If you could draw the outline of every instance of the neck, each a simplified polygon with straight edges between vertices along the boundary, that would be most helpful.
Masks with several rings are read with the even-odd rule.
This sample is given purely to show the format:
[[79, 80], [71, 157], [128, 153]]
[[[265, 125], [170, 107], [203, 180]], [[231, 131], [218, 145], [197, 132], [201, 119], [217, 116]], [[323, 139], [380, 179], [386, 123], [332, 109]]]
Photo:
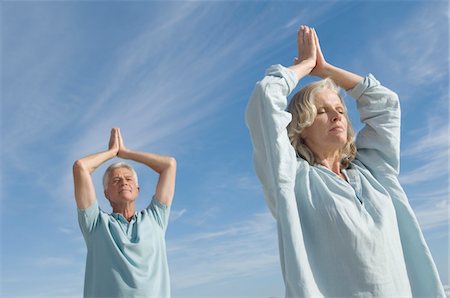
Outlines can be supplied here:
[[315, 156], [316, 162], [324, 166], [336, 174], [340, 176], [341, 176], [341, 155], [339, 151], [334, 152], [324, 153], [319, 154], [315, 154]]
[[112, 208], [114, 213], [118, 213], [123, 215], [128, 221], [131, 221], [131, 218], [134, 216], [135, 212], [135, 206], [134, 202], [129, 202], [131, 203], [119, 204], [112, 204]]

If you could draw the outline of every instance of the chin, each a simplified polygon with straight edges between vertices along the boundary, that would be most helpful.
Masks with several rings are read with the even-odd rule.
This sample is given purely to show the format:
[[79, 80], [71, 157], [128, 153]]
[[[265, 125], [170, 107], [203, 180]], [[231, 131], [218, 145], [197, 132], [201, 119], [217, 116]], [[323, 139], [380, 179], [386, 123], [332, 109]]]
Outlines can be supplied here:
[[127, 195], [128, 196], [123, 196], [119, 199], [122, 201], [131, 202], [136, 200], [136, 197], [129, 196]]
[[331, 143], [332, 143], [336, 145], [341, 147], [345, 146], [345, 145], [347, 142], [347, 137], [338, 136], [336, 137], [331, 139], [330, 142]]

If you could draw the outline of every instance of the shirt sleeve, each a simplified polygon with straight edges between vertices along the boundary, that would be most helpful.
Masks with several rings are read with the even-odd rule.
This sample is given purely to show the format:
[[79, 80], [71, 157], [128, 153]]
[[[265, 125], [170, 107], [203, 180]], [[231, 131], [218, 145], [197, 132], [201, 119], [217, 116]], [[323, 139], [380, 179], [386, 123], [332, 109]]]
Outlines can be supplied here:
[[363, 163], [372, 173], [385, 175], [390, 174], [398, 176], [399, 172], [400, 154], [400, 106], [397, 94], [380, 84], [371, 73], [352, 89], [348, 93], [357, 100], [357, 106], [361, 120], [365, 125], [358, 134], [356, 139], [357, 153], [356, 159]]
[[361, 119], [366, 124], [358, 135], [356, 143], [358, 151], [357, 159], [366, 166], [389, 193], [392, 199], [396, 213], [399, 232], [404, 256], [412, 291], [414, 297], [445, 297], [444, 291], [439, 279], [439, 275], [424, 237], [407, 197], [398, 180], [400, 153], [400, 108], [398, 96], [392, 91], [382, 86], [373, 76], [369, 75], [349, 92], [356, 100]]
[[147, 209], [149, 213], [163, 230], [165, 232], [167, 228], [169, 219], [170, 211], [170, 206], [168, 206], [162, 203], [158, 200], [156, 196], [153, 196], [152, 200]]
[[79, 208], [77, 209], [78, 213], [78, 220], [80, 228], [85, 239], [86, 239], [89, 234], [93, 231], [98, 221], [100, 211], [99, 206], [97, 200], [95, 200], [89, 207], [85, 209], [81, 209]]
[[252, 94], [246, 110], [246, 124], [249, 129], [253, 145], [253, 160], [256, 173], [262, 184], [268, 206], [274, 216], [276, 217], [277, 203], [277, 199], [287, 192], [293, 192], [295, 181], [295, 177], [297, 160], [295, 151], [290, 142], [287, 132], [287, 127], [292, 118], [291, 114], [286, 111], [287, 103], [287, 97], [295, 87], [298, 81], [297, 77], [293, 71], [280, 65], [276, 65], [270, 67], [262, 81], [258, 82]]

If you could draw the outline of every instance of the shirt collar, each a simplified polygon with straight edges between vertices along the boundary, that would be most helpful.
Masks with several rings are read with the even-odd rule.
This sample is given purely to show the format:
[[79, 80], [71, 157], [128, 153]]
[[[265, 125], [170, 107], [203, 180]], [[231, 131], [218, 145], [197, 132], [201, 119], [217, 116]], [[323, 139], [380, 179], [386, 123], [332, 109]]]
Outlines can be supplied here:
[[[123, 222], [127, 222], [128, 224], [128, 221], [122, 214], [113, 212], [111, 214], [115, 219]], [[136, 210], [130, 221], [131, 222], [135, 220], [136, 220], [137, 216], [137, 212]]]

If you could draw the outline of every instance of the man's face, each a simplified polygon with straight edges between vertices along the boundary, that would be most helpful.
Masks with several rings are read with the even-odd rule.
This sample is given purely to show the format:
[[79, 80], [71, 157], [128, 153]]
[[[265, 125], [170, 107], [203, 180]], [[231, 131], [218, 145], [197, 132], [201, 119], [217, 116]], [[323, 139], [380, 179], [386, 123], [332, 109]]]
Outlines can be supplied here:
[[113, 169], [109, 174], [109, 179], [107, 187], [105, 191], [105, 195], [111, 203], [116, 203], [118, 204], [135, 201], [139, 193], [139, 188], [136, 183], [135, 179], [131, 170], [122, 167]]

